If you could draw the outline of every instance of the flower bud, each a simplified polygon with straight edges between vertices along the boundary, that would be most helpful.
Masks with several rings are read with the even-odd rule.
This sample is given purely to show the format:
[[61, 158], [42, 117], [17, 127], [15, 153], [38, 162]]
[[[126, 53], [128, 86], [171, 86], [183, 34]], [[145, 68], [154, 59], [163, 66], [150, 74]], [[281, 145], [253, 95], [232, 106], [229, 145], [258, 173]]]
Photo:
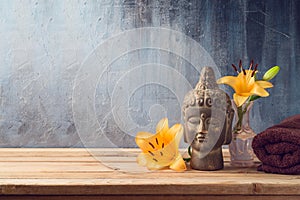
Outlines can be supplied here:
[[271, 68], [264, 74], [263, 79], [264, 81], [268, 81], [274, 78], [278, 73], [280, 69], [280, 68], [279, 66], [275, 66]]

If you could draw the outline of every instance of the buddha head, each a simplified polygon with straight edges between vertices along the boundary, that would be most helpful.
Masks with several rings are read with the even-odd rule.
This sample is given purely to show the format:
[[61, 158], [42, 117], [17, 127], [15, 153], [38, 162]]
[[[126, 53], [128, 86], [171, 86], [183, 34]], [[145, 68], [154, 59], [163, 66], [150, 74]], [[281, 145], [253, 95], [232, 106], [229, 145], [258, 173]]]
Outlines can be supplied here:
[[199, 156], [205, 156], [215, 149], [221, 148], [222, 144], [229, 144], [231, 140], [231, 127], [233, 115], [230, 98], [224, 91], [220, 90], [216, 82], [214, 73], [212, 68], [206, 67], [202, 69], [199, 81], [195, 88], [186, 94], [183, 104], [184, 126], [185, 131], [184, 136], [185, 142], [191, 144], [193, 150], [199, 151], [201, 155]]

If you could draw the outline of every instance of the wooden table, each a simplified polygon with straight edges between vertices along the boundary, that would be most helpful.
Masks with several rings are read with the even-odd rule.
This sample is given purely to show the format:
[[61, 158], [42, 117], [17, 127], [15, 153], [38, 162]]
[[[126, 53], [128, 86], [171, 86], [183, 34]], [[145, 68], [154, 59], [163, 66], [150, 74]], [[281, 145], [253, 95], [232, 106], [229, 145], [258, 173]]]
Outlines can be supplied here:
[[151, 200], [168, 199], [229, 199], [233, 200], [262, 199], [274, 200], [281, 199], [300, 199], [300, 176], [267, 174], [262, 172], [257, 172], [255, 167], [251, 168], [234, 168], [229, 165], [228, 160], [228, 152], [224, 150], [225, 166], [224, 170], [209, 172], [190, 170], [182, 173], [174, 172], [169, 170], [157, 171], [148, 171], [144, 168], [137, 165], [135, 161], [139, 150], [135, 149], [75, 149], [23, 148], [13, 149], [0, 149], [0, 193], [1, 191], [0, 199], [70, 199], [74, 200], [99, 199], [147, 199]]

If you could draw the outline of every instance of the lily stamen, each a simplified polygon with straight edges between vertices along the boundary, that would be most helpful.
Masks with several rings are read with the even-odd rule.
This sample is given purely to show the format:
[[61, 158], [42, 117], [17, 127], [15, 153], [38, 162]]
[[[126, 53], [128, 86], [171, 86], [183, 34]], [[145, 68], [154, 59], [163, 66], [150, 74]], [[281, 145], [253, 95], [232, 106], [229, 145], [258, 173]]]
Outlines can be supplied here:
[[255, 61], [251, 60], [249, 68], [250, 71], [252, 69], [253, 63]]
[[238, 75], [239, 73], [236, 66], [233, 64], [232, 65], [233, 69], [234, 67], [235, 73], [236, 71]]
[[251, 75], [252, 78], [257, 70], [258, 64], [256, 64], [253, 71]]
[[258, 64], [256, 64], [254, 68], [255, 72], [257, 70]]
[[239, 67], [242, 73], [243, 70], [242, 63], [242, 62], [240, 59], [239, 63]]
[[243, 74], [246, 75], [246, 70], [245, 69], [241, 69], [243, 70]]

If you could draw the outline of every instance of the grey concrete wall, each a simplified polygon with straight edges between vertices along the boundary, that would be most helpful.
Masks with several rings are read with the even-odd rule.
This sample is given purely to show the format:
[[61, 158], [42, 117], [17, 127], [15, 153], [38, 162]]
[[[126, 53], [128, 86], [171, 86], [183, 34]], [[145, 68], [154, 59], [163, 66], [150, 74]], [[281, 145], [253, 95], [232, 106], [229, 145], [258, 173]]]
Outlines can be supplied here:
[[[237, 63], [240, 58], [246, 63], [253, 59], [260, 64], [259, 70], [264, 71], [269, 67], [275, 65], [281, 66], [281, 72], [273, 82], [275, 86], [270, 92], [270, 97], [259, 99], [255, 104], [251, 117], [251, 123], [257, 133], [289, 116], [300, 113], [300, 93], [299, 89], [300, 63], [300, 1], [294, 0], [189, 0], [168, 0], [154, 1], [130, 0], [88, 0], [84, 1], [66, 0], [1, 0], [0, 5], [0, 147], [83, 147], [82, 140], [76, 130], [72, 109], [72, 94], [76, 74], [84, 60], [99, 44], [117, 33], [137, 27], [161, 26], [183, 32], [201, 44], [212, 57], [222, 75], [234, 74], [230, 67], [231, 63]], [[192, 86], [196, 84], [199, 75], [196, 69], [183, 59], [176, 63], [173, 59], [163, 60], [165, 53], [151, 50], [144, 50], [123, 56], [115, 62], [101, 78], [95, 94], [96, 98], [95, 109], [98, 118], [101, 123], [101, 133], [118, 146], [129, 147], [134, 146], [133, 137], [123, 132], [114, 122], [114, 118], [106, 109], [111, 102], [111, 97], [108, 92], [129, 69], [128, 64], [138, 61], [160, 62], [178, 69]], [[172, 124], [181, 120], [180, 102], [168, 88], [153, 84], [140, 87], [131, 96], [129, 105], [130, 115], [137, 125], [144, 126], [156, 123], [155, 119], [167, 116]], [[100, 142], [98, 146], [106, 146], [106, 142]], [[134, 85], [136, 80], [128, 80]], [[173, 86], [180, 84], [174, 80]], [[232, 93], [230, 89], [225, 87], [227, 92]], [[139, 79], [146, 75], [141, 73]], [[94, 142], [91, 146], [97, 146]]]

